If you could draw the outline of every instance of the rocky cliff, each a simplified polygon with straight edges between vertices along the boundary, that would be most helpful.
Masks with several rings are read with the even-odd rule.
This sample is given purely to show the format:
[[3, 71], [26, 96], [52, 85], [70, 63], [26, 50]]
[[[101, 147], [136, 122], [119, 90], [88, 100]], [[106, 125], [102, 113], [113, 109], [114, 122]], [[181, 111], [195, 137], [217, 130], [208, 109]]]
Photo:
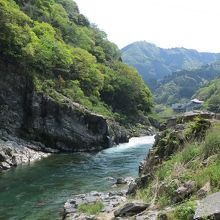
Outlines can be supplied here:
[[66, 98], [59, 102], [44, 94], [36, 91], [33, 82], [31, 74], [26, 70], [17, 69], [15, 66], [10, 64], [6, 65], [0, 64], [0, 139], [5, 141], [24, 140], [32, 143], [31, 148], [38, 151], [51, 152], [63, 152], [92, 151], [111, 146], [116, 143], [128, 141], [128, 135], [127, 131], [114, 121], [93, 113], [87, 110], [82, 106]]

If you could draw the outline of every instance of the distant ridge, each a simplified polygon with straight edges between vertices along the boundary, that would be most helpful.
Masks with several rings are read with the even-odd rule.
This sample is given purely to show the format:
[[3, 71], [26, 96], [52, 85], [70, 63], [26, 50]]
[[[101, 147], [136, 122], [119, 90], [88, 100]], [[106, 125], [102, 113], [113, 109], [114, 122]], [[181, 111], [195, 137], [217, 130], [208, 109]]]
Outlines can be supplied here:
[[220, 60], [220, 53], [198, 52], [198, 50], [182, 48], [184, 47], [176, 48], [164, 49], [159, 47], [154, 44], [143, 41], [139, 41], [128, 45], [122, 49], [122, 60], [127, 64], [136, 68], [143, 79], [150, 87], [153, 91], [155, 88], [158, 80], [165, 78], [163, 77], [169, 75], [173, 72], [181, 70], [189, 70], [196, 69], [206, 64], [209, 64]]

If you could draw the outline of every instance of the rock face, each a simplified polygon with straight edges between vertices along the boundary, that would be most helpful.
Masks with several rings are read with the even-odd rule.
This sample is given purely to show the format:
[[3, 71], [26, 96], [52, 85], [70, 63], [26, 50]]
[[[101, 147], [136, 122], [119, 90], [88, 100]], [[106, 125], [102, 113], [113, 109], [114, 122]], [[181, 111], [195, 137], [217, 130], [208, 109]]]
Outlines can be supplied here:
[[17, 69], [12, 65], [4, 65], [0, 63], [0, 139], [8, 140], [7, 137], [11, 136], [23, 139], [31, 142], [35, 141], [41, 143], [40, 147], [42, 151], [48, 151], [48, 148], [57, 151], [73, 152], [80, 151], [92, 151], [111, 146], [116, 143], [128, 141], [128, 132], [116, 123], [99, 115], [90, 112], [80, 105], [66, 98], [59, 101], [56, 101], [45, 95], [35, 91], [33, 83], [33, 79], [29, 74]]
[[220, 192], [219, 192], [212, 194], [203, 199], [199, 201], [198, 202], [197, 207], [194, 218], [195, 220], [210, 219], [219, 220], [220, 218]]

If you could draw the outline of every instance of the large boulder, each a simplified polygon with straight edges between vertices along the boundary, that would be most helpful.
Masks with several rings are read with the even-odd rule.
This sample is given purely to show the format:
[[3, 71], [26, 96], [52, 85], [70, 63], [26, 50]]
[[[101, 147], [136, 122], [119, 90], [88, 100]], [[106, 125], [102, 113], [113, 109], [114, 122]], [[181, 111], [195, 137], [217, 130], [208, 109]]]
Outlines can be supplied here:
[[191, 195], [196, 189], [196, 183], [193, 181], [189, 181], [185, 183], [181, 186], [176, 189], [174, 193], [174, 199], [173, 197], [174, 202], [179, 202], [185, 199]]
[[127, 203], [120, 208], [115, 211], [114, 213], [115, 217], [123, 217], [132, 216], [137, 214], [145, 210], [149, 207], [149, 204], [144, 203], [139, 201], [132, 201], [134, 202]]
[[211, 190], [211, 185], [209, 180], [202, 188], [198, 190], [197, 194], [199, 198], [202, 198], [206, 197]]
[[219, 192], [212, 194], [201, 200], [197, 202], [197, 208], [194, 216], [194, 220], [203, 220], [208, 219], [219, 220], [220, 218], [220, 192]]

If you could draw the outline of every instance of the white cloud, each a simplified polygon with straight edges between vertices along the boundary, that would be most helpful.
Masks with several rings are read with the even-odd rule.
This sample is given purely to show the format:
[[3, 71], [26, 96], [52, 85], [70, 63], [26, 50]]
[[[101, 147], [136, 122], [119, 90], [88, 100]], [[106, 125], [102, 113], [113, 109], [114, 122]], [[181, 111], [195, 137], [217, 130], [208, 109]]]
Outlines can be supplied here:
[[219, 11], [220, 5], [220, 0], [75, 0], [79, 6], [81, 12], [108, 34], [108, 38], [120, 47], [124, 46], [135, 41], [145, 40], [166, 48], [173, 47], [180, 47], [193, 48], [202, 51], [220, 52], [220, 32], [219, 27], [220, 15]]

